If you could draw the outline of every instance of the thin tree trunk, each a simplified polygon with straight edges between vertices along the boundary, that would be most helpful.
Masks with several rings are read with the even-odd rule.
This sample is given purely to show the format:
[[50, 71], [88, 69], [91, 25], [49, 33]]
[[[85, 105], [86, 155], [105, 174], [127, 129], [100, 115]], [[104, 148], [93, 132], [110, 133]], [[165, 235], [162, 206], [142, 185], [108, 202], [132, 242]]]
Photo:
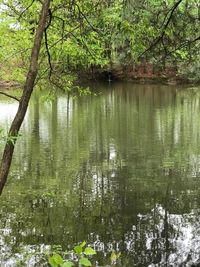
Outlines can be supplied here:
[[31, 55], [29, 68], [24, 86], [23, 93], [21, 98], [19, 104], [18, 110], [12, 123], [8, 134], [8, 138], [5, 146], [1, 163], [0, 168], [0, 196], [6, 183], [10, 168], [16, 141], [19, 131], [25, 117], [29, 102], [34, 87], [34, 83], [37, 75], [38, 65], [38, 60], [42, 39], [45, 28], [50, 4], [50, 0], [44, 0], [38, 25], [35, 37]]

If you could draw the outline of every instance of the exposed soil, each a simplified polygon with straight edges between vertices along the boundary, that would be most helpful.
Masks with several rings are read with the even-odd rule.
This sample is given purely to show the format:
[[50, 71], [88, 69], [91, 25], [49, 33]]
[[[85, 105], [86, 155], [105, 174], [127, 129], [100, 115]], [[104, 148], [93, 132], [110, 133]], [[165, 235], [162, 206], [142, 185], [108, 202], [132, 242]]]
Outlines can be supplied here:
[[175, 66], [157, 66], [147, 62], [143, 62], [139, 64], [134, 66], [114, 66], [110, 69], [102, 69], [97, 67], [93, 67], [93, 68], [86, 71], [80, 71], [79, 74], [80, 80], [117, 80], [132, 81], [138, 83], [153, 83], [174, 84], [178, 84], [191, 83], [189, 79], [178, 76], [178, 72]]

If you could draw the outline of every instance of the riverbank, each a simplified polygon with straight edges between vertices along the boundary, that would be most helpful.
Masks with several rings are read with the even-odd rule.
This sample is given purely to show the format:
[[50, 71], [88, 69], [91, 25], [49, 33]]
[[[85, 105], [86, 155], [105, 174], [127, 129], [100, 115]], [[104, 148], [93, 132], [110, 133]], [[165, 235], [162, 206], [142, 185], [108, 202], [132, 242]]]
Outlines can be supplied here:
[[78, 72], [78, 76], [81, 81], [92, 80], [100, 80], [115, 81], [113, 80], [122, 81], [131, 81], [135, 83], [150, 84], [165, 84], [169, 85], [184, 84], [199, 84], [200, 80], [194, 79], [188, 76], [182, 74], [178, 71], [177, 67], [170, 65], [163, 66], [159, 66], [146, 62], [141, 63], [134, 66], [112, 66], [112, 68], [103, 68], [93, 67], [87, 70], [83, 70]]
[[[96, 66], [92, 66], [87, 69], [81, 69], [75, 70], [77, 77], [75, 83], [78, 82], [78, 84], [85, 83], [89, 81], [110, 81], [108, 82], [117, 81], [127, 81], [135, 83], [144, 84], [163, 84], [167, 85], [194, 84], [200, 84], [200, 80], [192, 79], [189, 77], [181, 75], [177, 69], [178, 68], [171, 65], [165, 66], [159, 66], [146, 62], [142, 62], [137, 65], [133, 66], [112, 66], [112, 68], [105, 67], [103, 68]], [[13, 88], [18, 88], [22, 86], [18, 81], [12, 81], [7, 80], [3, 81], [0, 80], [0, 91], [5, 90]]]

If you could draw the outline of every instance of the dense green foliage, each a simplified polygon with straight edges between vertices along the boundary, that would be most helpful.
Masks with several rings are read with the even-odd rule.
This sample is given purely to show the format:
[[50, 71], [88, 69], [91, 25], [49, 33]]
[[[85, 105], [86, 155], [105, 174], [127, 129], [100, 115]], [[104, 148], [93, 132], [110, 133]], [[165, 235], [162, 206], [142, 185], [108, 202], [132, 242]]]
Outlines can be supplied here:
[[[70, 87], [73, 78], [81, 72], [88, 70], [92, 73], [97, 69], [110, 70], [118, 68], [125, 70], [131, 70], [140, 62], [148, 62], [159, 68], [163, 68], [167, 65], [171, 66], [186, 78], [199, 79], [199, 49], [200, 31], [199, 33], [200, 10], [199, 2], [195, 0], [170, 1], [153, 0], [149, 1], [130, 0], [96, 1], [84, 0], [70, 1], [54, 0], [51, 4], [45, 37], [40, 58], [40, 69], [39, 78], [46, 78], [52, 73], [52, 82], [58, 86]], [[2, 37], [0, 43], [1, 48], [0, 53], [0, 79], [14, 79], [23, 82], [29, 60], [35, 30], [37, 26], [39, 10], [41, 5], [40, 1], [23, 0], [23, 1], [10, 0], [1, 2], [1, 18], [0, 31]]]

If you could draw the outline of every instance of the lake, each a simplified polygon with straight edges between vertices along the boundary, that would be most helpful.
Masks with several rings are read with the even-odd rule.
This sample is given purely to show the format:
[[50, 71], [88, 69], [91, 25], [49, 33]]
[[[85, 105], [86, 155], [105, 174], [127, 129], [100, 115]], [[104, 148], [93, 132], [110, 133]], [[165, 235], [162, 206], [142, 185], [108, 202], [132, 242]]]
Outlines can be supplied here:
[[[52, 100], [44, 101], [44, 92], [35, 91], [16, 146], [12, 167], [7, 184], [1, 197], [0, 218], [0, 266], [46, 266], [47, 255], [51, 251], [65, 251], [84, 241], [95, 248], [97, 254], [92, 261], [98, 266], [109, 266], [111, 251], [122, 252], [116, 266], [142, 266], [197, 266], [200, 262], [200, 88], [182, 88], [178, 86], [140, 85], [129, 83], [104, 84], [92, 85], [94, 94], [78, 97], [69, 96], [63, 93], [57, 94]], [[6, 98], [0, 97], [0, 127], [7, 130], [17, 107], [17, 103], [8, 101]], [[1, 138], [0, 149], [1, 155], [4, 142]]]

